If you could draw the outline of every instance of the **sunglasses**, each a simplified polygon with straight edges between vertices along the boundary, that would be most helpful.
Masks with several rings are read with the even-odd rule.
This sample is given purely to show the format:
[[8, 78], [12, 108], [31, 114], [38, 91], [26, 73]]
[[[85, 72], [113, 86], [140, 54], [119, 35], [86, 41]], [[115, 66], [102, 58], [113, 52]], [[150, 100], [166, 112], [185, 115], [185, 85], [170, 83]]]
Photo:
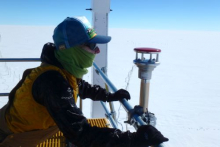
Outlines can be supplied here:
[[97, 47], [96, 43], [85, 43], [87, 44], [83, 44], [88, 47], [92, 50], [95, 50]]

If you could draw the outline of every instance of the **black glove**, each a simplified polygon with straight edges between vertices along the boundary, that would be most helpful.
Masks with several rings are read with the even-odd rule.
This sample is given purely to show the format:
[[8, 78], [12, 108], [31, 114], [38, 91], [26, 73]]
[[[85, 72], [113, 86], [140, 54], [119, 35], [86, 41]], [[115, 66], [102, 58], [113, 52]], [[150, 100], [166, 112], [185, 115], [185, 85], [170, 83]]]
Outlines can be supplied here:
[[78, 84], [79, 88], [79, 95], [81, 99], [89, 98], [95, 101], [101, 100], [102, 101], [107, 102], [120, 100], [124, 98], [128, 100], [130, 99], [130, 95], [129, 92], [123, 89], [121, 89], [115, 92], [116, 93], [111, 93], [107, 91], [103, 88], [98, 85], [93, 85], [93, 86], [83, 80], [80, 80]]
[[163, 142], [168, 141], [168, 139], [164, 137], [163, 136], [157, 129], [151, 126], [141, 126], [138, 130], [137, 132], [132, 133], [128, 131], [127, 132], [123, 132], [117, 129], [111, 128], [106, 128], [90, 127], [90, 125], [83, 124], [81, 131], [78, 132], [78, 136], [74, 138], [74, 137], [67, 138], [75, 145], [82, 147], [81, 146], [85, 147], [89, 146], [90, 147], [137, 147], [147, 147], [153, 145], [157, 145]]
[[132, 146], [143, 147], [141, 146], [146, 146], [157, 145], [162, 143], [169, 140], [167, 139], [169, 138], [164, 137], [156, 128], [150, 125], [146, 125], [139, 127], [137, 131], [134, 135], [134, 143], [133, 141]]
[[128, 131], [127, 132], [123, 132], [119, 130], [114, 130], [114, 132], [105, 132], [105, 134], [101, 135], [104, 138], [109, 138], [104, 144], [108, 147], [146, 147], [156, 145], [158, 145], [166, 141], [168, 141], [168, 139], [163, 136], [157, 129], [152, 126], [148, 125], [144, 125], [146, 126], [141, 126], [137, 131], [132, 133]]
[[112, 101], [116, 101], [121, 100], [124, 98], [127, 100], [130, 100], [130, 95], [128, 91], [123, 89], [121, 89], [119, 90], [114, 93], [110, 93], [107, 100], [108, 102]]

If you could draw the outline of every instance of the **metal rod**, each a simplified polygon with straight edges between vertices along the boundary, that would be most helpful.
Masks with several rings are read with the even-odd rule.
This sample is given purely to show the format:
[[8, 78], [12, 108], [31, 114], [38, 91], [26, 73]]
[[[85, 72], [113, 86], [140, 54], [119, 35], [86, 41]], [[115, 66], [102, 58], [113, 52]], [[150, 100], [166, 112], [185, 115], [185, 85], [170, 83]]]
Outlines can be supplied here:
[[0, 58], [0, 62], [38, 62], [42, 60], [39, 58]]
[[106, 113], [107, 117], [108, 118], [110, 122], [113, 127], [118, 129], [118, 127], [113, 118], [112, 115], [107, 108], [105, 103], [101, 101], [100, 102], [102, 105]]
[[157, 54], [156, 57], [156, 62], [159, 62], [159, 54]]
[[152, 54], [150, 52], [150, 62], [152, 59]]
[[[116, 124], [118, 124], [117, 121], [116, 117], [116, 113], [113, 102], [109, 102], [110, 111], [112, 115], [112, 116], [116, 122]], [[108, 93], [109, 91], [109, 89], [107, 84], [105, 82], [105, 88]], [[106, 72], [105, 71], [107, 70], [104, 68], [105, 70], [101, 69], [105, 74]]]
[[145, 54], [141, 53], [141, 58], [142, 62], [144, 59], [144, 55]]
[[116, 123], [117, 125], [116, 114], [113, 102], [109, 102], [109, 105], [111, 112], [112, 115], [114, 120], [116, 121]]
[[143, 108], [143, 110], [145, 113], [148, 109], [149, 99], [149, 92], [150, 80], [143, 79], [141, 80], [140, 93], [140, 98], [139, 102], [140, 106], [144, 107]]
[[[111, 89], [114, 93], [115, 92], [118, 90], [116, 88], [106, 76], [94, 62], [93, 61], [93, 65], [99, 73], [100, 75], [106, 83]], [[128, 103], [126, 99], [122, 99], [121, 101], [120, 99], [120, 102], [126, 111], [129, 112], [133, 109], [132, 108], [129, 103]], [[136, 114], [134, 114], [133, 117], [140, 125], [146, 125], [146, 123], [142, 120], [140, 116]]]
[[0, 96], [8, 96], [10, 94], [8, 93], [0, 93]]

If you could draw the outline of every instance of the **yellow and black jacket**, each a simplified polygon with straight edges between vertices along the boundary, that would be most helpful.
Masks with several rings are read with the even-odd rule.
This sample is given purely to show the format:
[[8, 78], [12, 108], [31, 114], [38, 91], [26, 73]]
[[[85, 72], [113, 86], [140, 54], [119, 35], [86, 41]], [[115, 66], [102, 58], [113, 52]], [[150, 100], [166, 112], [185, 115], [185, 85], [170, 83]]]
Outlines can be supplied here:
[[[13, 101], [10, 107], [6, 113], [6, 121], [10, 130], [15, 133], [26, 132], [26, 131], [42, 129], [46, 129], [52, 126], [56, 125], [53, 119], [48, 112], [45, 106], [38, 102], [39, 100], [44, 98], [44, 93], [40, 90], [49, 91], [50, 91], [52, 87], [46, 87], [45, 82], [47, 82], [49, 86], [53, 86], [49, 84], [49, 82], [53, 82], [54, 83], [51, 78], [51, 77], [48, 77], [46, 81], [41, 78], [45, 76], [46, 75], [52, 75], [53, 78], [54, 75], [59, 76], [57, 75], [62, 76], [63, 80], [69, 81], [70, 84], [69, 89], [73, 90], [73, 95], [66, 97], [64, 97], [64, 92], [61, 91], [62, 95], [63, 95], [62, 98], [74, 98], [76, 102], [78, 91], [78, 86], [76, 80], [77, 79], [64, 70], [62, 70], [59, 68], [55, 66], [46, 64], [36, 68], [32, 69], [30, 73], [27, 75], [22, 84], [16, 91], [14, 95]], [[50, 95], [54, 92], [50, 92], [50, 94], [48, 95]], [[56, 89], [59, 90], [61, 89]]]

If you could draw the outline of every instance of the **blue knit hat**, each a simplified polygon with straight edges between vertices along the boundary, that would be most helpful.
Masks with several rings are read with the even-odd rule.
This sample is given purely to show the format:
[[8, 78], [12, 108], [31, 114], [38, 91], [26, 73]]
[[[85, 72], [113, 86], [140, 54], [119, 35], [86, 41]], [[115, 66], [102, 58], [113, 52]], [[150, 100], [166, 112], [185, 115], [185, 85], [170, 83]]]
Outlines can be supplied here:
[[54, 31], [53, 38], [55, 45], [57, 49], [65, 49], [69, 48], [85, 43], [94, 43], [103, 44], [107, 43], [112, 39], [110, 38], [112, 37], [108, 36], [97, 35], [95, 31], [92, 27], [87, 18], [83, 16], [84, 17], [68, 17], [56, 27]]

